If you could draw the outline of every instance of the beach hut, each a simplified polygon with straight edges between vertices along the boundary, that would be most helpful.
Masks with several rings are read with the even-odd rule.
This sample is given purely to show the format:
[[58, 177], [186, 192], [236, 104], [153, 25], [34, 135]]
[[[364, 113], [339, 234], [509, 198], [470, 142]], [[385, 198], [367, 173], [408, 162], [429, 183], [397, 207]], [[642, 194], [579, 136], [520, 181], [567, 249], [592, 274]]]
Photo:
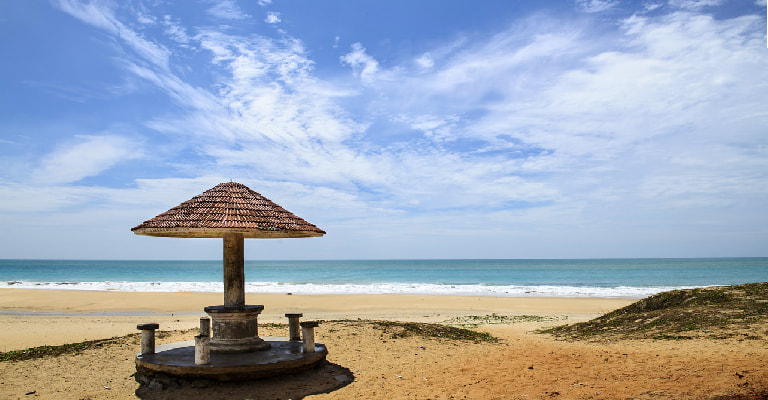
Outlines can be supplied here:
[[238, 353], [269, 349], [269, 343], [259, 338], [257, 317], [263, 310], [263, 305], [245, 305], [244, 238], [295, 238], [324, 236], [325, 231], [297, 216], [244, 185], [236, 182], [222, 183], [131, 229], [135, 234], [162, 237], [193, 238], [223, 238], [223, 262], [224, 304], [203, 308], [211, 318], [212, 336], [210, 343], [211, 352]]

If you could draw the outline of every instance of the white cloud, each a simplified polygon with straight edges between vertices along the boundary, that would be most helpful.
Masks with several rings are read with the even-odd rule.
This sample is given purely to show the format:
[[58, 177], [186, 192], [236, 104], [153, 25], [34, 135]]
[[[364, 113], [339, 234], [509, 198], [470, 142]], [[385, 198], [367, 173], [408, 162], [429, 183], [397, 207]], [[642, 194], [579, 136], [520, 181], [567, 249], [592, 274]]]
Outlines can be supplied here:
[[644, 9], [646, 12], [655, 10], [660, 8], [664, 6], [664, 3], [656, 3], [648, 2], [643, 5]]
[[213, 6], [207, 10], [209, 14], [217, 18], [223, 19], [234, 20], [244, 19], [249, 17], [249, 15], [243, 12], [234, 0], [217, 0]]
[[154, 16], [145, 14], [141, 12], [137, 13], [137, 21], [140, 23], [150, 25], [156, 23], [156, 19]]
[[619, 3], [618, 0], [576, 0], [576, 5], [578, 9], [584, 12], [590, 13], [594, 13], [601, 12], [614, 7]]
[[58, 0], [57, 4], [62, 10], [83, 21], [104, 30], [113, 35], [120, 38], [124, 42], [144, 60], [159, 68], [168, 69], [168, 64], [169, 54], [166, 48], [160, 44], [154, 43], [143, 38], [118, 20], [114, 13], [114, 9], [107, 2], [93, 2], [85, 3], [74, 0]]
[[98, 175], [121, 162], [140, 157], [141, 153], [140, 147], [133, 141], [125, 137], [112, 135], [106, 136], [77, 136], [78, 143], [60, 147], [43, 157], [38, 168], [32, 172], [32, 180], [37, 183], [50, 184], [59, 184], [76, 182], [84, 178]]
[[425, 53], [417, 59], [416, 60], [417, 65], [421, 67], [421, 68], [428, 69], [432, 68], [434, 65], [434, 61], [429, 53]]
[[705, 7], [713, 7], [718, 6], [722, 4], [723, 0], [669, 0], [669, 5], [678, 8], [688, 10], [699, 10]]
[[428, 115], [400, 115], [394, 118], [395, 121], [407, 124], [413, 129], [422, 132], [428, 139], [439, 142], [454, 140], [457, 138], [457, 134], [453, 132], [456, 128], [456, 124], [461, 118], [455, 115], [442, 116], [426, 114]]
[[351, 66], [355, 75], [365, 82], [369, 83], [375, 80], [379, 66], [378, 62], [372, 57], [366, 53], [366, 50], [361, 43], [354, 43], [352, 46], [352, 51], [341, 57], [341, 61]]
[[177, 42], [185, 44], [190, 42], [191, 38], [187, 34], [185, 27], [178, 22], [173, 19], [170, 15], [165, 15], [163, 18], [163, 24], [166, 26], [165, 33], [167, 35]]
[[266, 22], [270, 24], [273, 24], [281, 22], [280, 15], [280, 13], [274, 12], [268, 12], [265, 21]]

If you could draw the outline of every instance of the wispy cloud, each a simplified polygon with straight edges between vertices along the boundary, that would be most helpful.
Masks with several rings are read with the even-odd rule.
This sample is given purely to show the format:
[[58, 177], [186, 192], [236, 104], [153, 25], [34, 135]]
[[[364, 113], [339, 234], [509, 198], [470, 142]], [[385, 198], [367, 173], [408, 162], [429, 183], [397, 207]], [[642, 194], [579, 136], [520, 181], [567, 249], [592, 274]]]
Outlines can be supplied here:
[[191, 40], [191, 39], [187, 32], [185, 27], [179, 22], [173, 19], [173, 17], [169, 15], [165, 15], [163, 18], [163, 24], [166, 26], [165, 33], [167, 35], [177, 42], [183, 44], [188, 44]]
[[591, 13], [595, 13], [604, 11], [611, 8], [615, 7], [619, 2], [618, 0], [576, 0], [576, 5], [578, 9], [584, 12]]
[[244, 19], [249, 17], [249, 15], [242, 11], [242, 9], [236, 4], [234, 0], [216, 0], [214, 5], [208, 9], [208, 13], [216, 18], [234, 20]]
[[60, 184], [76, 182], [84, 178], [97, 175], [123, 161], [141, 157], [140, 146], [133, 140], [120, 136], [109, 135], [105, 136], [84, 136], [76, 137], [76, 143], [59, 147], [51, 153], [44, 156], [38, 168], [32, 172], [32, 181], [37, 184]]
[[356, 76], [360, 78], [364, 82], [370, 83], [375, 79], [378, 69], [378, 62], [372, 57], [366, 53], [366, 49], [359, 43], [354, 43], [352, 46], [352, 51], [341, 57], [341, 61], [351, 66]]
[[705, 7], [713, 7], [722, 4], [723, 0], [669, 0], [669, 5], [673, 7], [689, 10], [699, 10]]
[[112, 3], [93, 1], [85, 3], [75, 0], [57, 0], [57, 5], [64, 11], [85, 22], [103, 30], [114, 36], [118, 37], [134, 51], [140, 58], [144, 62], [148, 62], [157, 67], [164, 69], [168, 68], [169, 51], [161, 44], [150, 41], [143, 38], [134, 31], [118, 20], [114, 12]]
[[266, 22], [270, 24], [273, 24], [281, 22], [280, 15], [279, 13], [275, 12], [268, 12], [265, 21]]

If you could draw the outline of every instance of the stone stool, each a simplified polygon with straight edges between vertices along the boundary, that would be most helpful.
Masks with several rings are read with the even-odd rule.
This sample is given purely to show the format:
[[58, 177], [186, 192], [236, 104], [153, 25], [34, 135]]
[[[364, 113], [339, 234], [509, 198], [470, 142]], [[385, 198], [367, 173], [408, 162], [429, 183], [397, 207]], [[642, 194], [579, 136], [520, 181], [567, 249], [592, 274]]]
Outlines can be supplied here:
[[302, 313], [286, 313], [285, 315], [289, 320], [289, 340], [293, 341], [297, 341], [301, 340], [299, 320], [303, 315]]
[[144, 324], [138, 324], [137, 329], [142, 331], [141, 342], [141, 354], [146, 355], [155, 354], [155, 330], [159, 329], [159, 324], [155, 323], [148, 323]]
[[302, 330], [303, 349], [305, 353], [310, 353], [315, 352], [314, 334], [314, 330], [320, 323], [316, 321], [306, 321], [300, 323]]

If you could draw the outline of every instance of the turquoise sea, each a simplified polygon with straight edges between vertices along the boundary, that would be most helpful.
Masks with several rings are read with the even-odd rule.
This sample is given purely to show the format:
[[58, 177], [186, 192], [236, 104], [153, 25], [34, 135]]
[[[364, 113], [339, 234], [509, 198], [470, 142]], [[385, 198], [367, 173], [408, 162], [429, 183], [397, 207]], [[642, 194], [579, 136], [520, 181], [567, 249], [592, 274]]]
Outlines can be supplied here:
[[[768, 281], [768, 258], [693, 258], [689, 259], [647, 259], [497, 260], [341, 260], [303, 261], [246, 261], [246, 292], [255, 293], [334, 294], [357, 293], [388, 293], [478, 296], [587, 296], [639, 298], [663, 291], [674, 289]], [[221, 261], [109, 261], [87, 260], [0, 260], [0, 289], [9, 287], [20, 288], [92, 290], [186, 292], [223, 292]]]

